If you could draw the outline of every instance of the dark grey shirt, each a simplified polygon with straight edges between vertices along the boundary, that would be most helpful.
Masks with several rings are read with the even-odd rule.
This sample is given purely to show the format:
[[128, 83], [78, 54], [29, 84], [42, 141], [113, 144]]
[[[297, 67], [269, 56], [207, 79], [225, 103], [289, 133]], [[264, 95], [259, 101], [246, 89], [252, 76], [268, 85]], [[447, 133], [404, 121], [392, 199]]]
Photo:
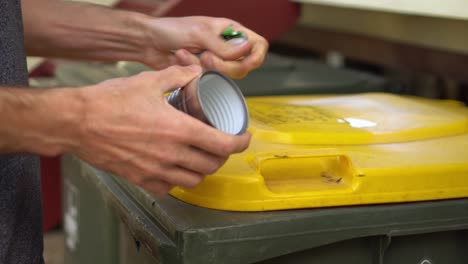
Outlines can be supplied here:
[[[42, 256], [43, 247], [42, 236], [42, 221], [39, 169], [38, 157], [31, 155], [0, 155], [0, 264], [21, 264], [26, 263], [30, 264], [43, 263]], [[0, 0], [0, 86], [27, 86], [27, 71], [23, 40], [22, 22], [20, 0]], [[8, 126], [8, 124], [0, 124], [2, 126]]]

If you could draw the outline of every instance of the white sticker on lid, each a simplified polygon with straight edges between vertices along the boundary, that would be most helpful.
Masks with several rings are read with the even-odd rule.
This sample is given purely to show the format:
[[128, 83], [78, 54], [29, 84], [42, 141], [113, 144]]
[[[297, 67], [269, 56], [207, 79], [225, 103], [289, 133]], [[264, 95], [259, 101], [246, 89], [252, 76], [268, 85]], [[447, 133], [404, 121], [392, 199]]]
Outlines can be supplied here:
[[68, 249], [72, 252], [76, 250], [79, 239], [79, 191], [77, 187], [68, 180], [65, 183], [65, 190], [66, 196], [65, 203], [64, 226], [65, 239], [65, 243]]

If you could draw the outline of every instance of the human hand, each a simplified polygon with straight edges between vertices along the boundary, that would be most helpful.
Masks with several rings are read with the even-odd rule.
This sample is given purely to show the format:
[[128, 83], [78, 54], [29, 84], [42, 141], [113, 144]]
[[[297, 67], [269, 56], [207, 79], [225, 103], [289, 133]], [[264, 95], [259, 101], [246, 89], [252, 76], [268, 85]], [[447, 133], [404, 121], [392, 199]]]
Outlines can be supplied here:
[[250, 140], [250, 134], [238, 136], [229, 135], [209, 126], [169, 105], [164, 95], [168, 91], [183, 86], [201, 74], [201, 67], [193, 65], [188, 67], [173, 66], [161, 71], [145, 72], [132, 77], [108, 80], [97, 85], [80, 89], [85, 103], [85, 111], [79, 143], [71, 152], [92, 165], [116, 174], [156, 194], [165, 194], [174, 186], [195, 187], [205, 175], [214, 173], [226, 160], [231, 154], [241, 152], [247, 148]]
[[[147, 20], [144, 24], [144, 33], [147, 37], [147, 41], [146, 48], [143, 54], [142, 62], [154, 68], [159, 69], [175, 64], [184, 65], [198, 64], [207, 69], [215, 69], [224, 73], [234, 78], [242, 78], [250, 71], [261, 65], [268, 48], [268, 43], [264, 38], [235, 21], [224, 18], [215, 18], [209, 17], [196, 16], [192, 17], [170, 18], [154, 18]], [[247, 41], [234, 45], [226, 41], [220, 36], [223, 31], [231, 25], [235, 31], [240, 31], [247, 37]]]

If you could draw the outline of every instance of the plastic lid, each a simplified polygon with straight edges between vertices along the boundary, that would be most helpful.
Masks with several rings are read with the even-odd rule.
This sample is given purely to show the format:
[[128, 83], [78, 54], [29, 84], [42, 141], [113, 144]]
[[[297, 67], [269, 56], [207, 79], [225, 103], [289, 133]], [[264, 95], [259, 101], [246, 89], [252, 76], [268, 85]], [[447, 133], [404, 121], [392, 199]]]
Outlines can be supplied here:
[[252, 98], [248, 100], [248, 104], [252, 123], [251, 129], [259, 139], [281, 143], [294, 144], [362, 144], [400, 142], [426, 139], [466, 133], [468, 127], [467, 112], [453, 112], [448, 104], [445, 108], [429, 103], [423, 99], [408, 98], [385, 94], [364, 94], [354, 96], [302, 97], [298, 96], [286, 97], [274, 97]]

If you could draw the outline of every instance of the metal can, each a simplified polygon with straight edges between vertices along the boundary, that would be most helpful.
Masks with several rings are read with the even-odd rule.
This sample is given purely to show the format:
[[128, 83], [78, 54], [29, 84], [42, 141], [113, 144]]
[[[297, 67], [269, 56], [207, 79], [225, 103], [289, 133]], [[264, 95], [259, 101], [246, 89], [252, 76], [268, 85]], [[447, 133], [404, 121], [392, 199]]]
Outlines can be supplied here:
[[176, 108], [222, 131], [230, 134], [239, 135], [244, 133], [248, 126], [248, 109], [242, 92], [233, 80], [218, 71], [210, 70], [207, 71], [184, 87], [179, 88], [167, 96], [168, 102]]

